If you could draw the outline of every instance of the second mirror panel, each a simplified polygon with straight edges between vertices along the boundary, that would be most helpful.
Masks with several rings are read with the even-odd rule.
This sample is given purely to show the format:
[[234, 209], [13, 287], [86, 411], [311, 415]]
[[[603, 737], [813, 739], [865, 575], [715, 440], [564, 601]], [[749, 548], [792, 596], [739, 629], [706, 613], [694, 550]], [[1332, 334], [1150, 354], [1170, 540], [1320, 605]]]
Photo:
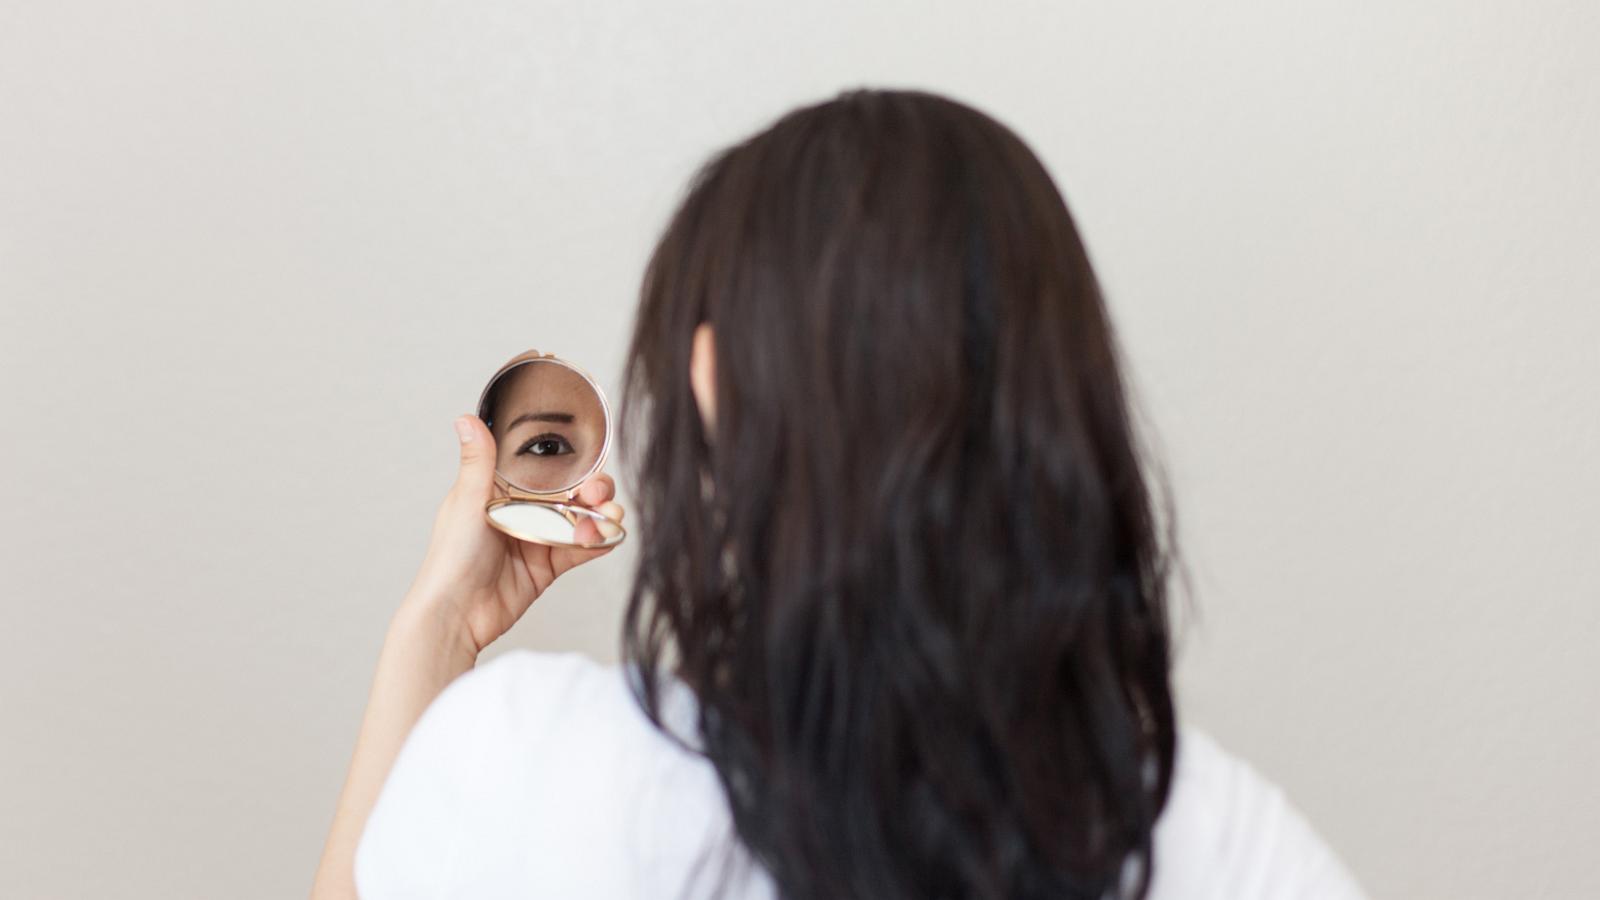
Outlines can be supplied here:
[[550, 504], [542, 501], [514, 502], [499, 505], [489, 510], [489, 518], [503, 531], [523, 540], [560, 546], [601, 547], [619, 543], [623, 536], [621, 526], [590, 509], [569, 504]]

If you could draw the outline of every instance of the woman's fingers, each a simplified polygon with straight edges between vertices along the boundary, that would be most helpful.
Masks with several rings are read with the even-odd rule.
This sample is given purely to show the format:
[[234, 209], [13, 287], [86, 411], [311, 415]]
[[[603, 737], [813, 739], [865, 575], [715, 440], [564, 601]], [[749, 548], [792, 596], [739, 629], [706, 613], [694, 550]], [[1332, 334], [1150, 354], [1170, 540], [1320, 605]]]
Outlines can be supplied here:
[[[597, 548], [561, 547], [550, 548], [548, 556], [553, 576], [558, 577], [577, 566], [609, 553], [614, 549], [615, 545]], [[574, 529], [574, 538], [581, 541], [596, 542], [600, 539], [600, 531], [605, 528], [613, 528], [617, 526], [596, 525], [592, 522], [583, 522]]]
[[624, 508], [616, 502], [607, 502], [595, 507], [597, 512], [607, 517], [608, 520], [595, 520], [595, 526], [599, 535], [608, 540], [619, 536], [622, 531], [620, 524], [624, 515]]
[[476, 415], [467, 414], [458, 417], [454, 423], [460, 445], [460, 466], [455, 487], [462, 495], [481, 502], [489, 496], [494, 479], [496, 448], [494, 437], [483, 423]]
[[[610, 475], [600, 473], [585, 481], [577, 490], [575, 497], [578, 503], [595, 511], [613, 521], [598, 520], [580, 515], [574, 525], [573, 540], [578, 543], [597, 543], [617, 536], [621, 531], [620, 525], [625, 513], [624, 508], [612, 499], [615, 493], [615, 481]], [[610, 552], [612, 547], [589, 548], [559, 547], [550, 549], [549, 558], [554, 576], [558, 576], [571, 568]]]
[[615, 494], [615, 485], [614, 480], [609, 474], [599, 473], [584, 482], [579, 488], [577, 497], [584, 505], [594, 508], [612, 499]]
[[601, 527], [597, 520], [584, 517], [575, 525], [573, 538], [575, 542], [586, 544], [600, 543], [603, 539]]

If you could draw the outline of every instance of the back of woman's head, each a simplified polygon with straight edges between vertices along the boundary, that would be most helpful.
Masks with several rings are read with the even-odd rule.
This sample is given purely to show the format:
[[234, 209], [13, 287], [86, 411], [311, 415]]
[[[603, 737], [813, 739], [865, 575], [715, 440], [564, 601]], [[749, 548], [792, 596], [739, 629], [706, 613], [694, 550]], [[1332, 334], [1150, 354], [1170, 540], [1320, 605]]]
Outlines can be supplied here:
[[[1153, 824], [1167, 796], [1175, 744], [1165, 600], [1170, 543], [1162, 541], [1141, 463], [1111, 327], [1089, 261], [1065, 205], [1041, 163], [1009, 129], [973, 108], [921, 91], [855, 90], [794, 112], [714, 157], [699, 171], [648, 264], [628, 368], [625, 437], [634, 465], [641, 554], [624, 637], [625, 656], [641, 664], [640, 700], [655, 715], [658, 675], [671, 666], [699, 699], [701, 744], [725, 786], [738, 835], [789, 898], [1095, 897], [1146, 890]], [[698, 325], [710, 324], [714, 351], [714, 422], [703, 423], [690, 384], [691, 345]]]

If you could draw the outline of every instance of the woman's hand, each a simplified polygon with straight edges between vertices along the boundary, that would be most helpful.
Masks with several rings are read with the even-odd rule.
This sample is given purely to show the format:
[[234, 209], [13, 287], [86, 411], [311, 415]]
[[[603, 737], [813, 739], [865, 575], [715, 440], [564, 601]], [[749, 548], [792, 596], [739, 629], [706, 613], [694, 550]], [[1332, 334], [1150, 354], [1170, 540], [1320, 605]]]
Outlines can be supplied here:
[[[491, 432], [476, 415], [460, 416], [455, 423], [460, 443], [460, 466], [457, 479], [438, 508], [425, 558], [406, 596], [405, 605], [424, 610], [431, 617], [442, 617], [452, 630], [461, 628], [474, 656], [513, 626], [556, 577], [577, 565], [608, 553], [611, 549], [554, 548], [517, 540], [489, 526], [484, 507], [494, 494], [496, 447]], [[612, 499], [616, 486], [609, 475], [597, 474], [580, 485], [576, 500], [620, 522], [625, 511]]]

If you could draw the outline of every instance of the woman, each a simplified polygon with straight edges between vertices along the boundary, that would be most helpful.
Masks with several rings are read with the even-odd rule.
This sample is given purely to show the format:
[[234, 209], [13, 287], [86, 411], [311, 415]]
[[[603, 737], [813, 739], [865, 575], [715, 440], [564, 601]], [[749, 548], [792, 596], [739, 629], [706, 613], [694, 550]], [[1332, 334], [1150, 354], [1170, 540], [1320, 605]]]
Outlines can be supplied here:
[[[922, 91], [856, 90], [796, 111], [711, 159], [698, 173], [649, 262], [627, 369], [625, 441], [637, 469], [638, 566], [623, 633], [624, 668], [603, 668], [574, 655], [512, 651], [474, 670], [474, 661], [563, 571], [605, 552], [551, 551], [508, 540], [483, 522], [495, 456], [492, 436], [475, 417], [461, 418], [461, 475], [439, 510], [426, 559], [391, 627], [314, 893], [326, 897], [576, 897], [1013, 898], [1360, 896], [1352, 878], [1274, 788], [1200, 734], [1177, 728], [1170, 682], [1166, 584], [1174, 555], [1141, 467], [1114, 336], [1085, 250], [1046, 169], [1011, 131], [975, 109]], [[585, 484], [580, 497], [621, 518], [604, 475]]]

